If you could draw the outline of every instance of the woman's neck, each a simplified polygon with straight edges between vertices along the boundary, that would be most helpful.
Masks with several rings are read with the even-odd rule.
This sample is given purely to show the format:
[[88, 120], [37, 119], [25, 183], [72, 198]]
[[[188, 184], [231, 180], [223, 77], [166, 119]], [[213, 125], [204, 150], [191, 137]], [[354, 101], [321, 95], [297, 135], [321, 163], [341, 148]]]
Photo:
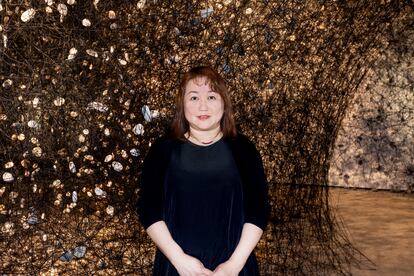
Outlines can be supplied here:
[[195, 130], [190, 128], [188, 132], [185, 135], [186, 138], [194, 143], [201, 145], [208, 145], [213, 143], [218, 140], [222, 137], [222, 133], [220, 128], [212, 129], [214, 130], [205, 131], [201, 131]]

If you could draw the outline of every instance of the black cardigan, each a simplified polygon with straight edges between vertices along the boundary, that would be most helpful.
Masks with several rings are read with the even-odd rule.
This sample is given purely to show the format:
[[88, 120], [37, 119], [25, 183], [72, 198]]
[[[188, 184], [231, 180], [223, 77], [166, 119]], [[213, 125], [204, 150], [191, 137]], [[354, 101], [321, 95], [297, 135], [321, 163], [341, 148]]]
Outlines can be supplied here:
[[[231, 150], [241, 177], [243, 188], [243, 199], [245, 223], [252, 223], [265, 231], [268, 220], [270, 209], [268, 197], [267, 184], [261, 157], [255, 146], [247, 137], [239, 133], [236, 138], [224, 138], [224, 140]], [[145, 157], [142, 170], [141, 181], [137, 206], [137, 211], [141, 222], [145, 229], [154, 223], [163, 219], [164, 179], [173, 147], [183, 142], [174, 140], [166, 136], [156, 140]]]

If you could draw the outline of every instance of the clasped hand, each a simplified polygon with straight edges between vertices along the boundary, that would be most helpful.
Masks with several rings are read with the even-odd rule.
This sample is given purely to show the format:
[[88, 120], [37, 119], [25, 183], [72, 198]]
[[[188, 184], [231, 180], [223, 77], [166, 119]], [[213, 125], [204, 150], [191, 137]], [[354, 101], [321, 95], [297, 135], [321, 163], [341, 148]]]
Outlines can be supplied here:
[[208, 270], [210, 269], [205, 268], [201, 261], [189, 255], [184, 254], [174, 265], [178, 272], [182, 276], [238, 276], [239, 271], [236, 267], [231, 261], [227, 261], [223, 263], [216, 267], [215, 271]]

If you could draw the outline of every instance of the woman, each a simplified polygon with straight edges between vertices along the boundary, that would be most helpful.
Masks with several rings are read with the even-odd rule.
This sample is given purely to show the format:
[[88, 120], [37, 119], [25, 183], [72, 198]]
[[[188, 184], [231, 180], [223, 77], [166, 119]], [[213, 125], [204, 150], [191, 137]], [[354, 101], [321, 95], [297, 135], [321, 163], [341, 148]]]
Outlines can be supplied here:
[[148, 234], [157, 246], [153, 275], [259, 275], [257, 263], [253, 250], [257, 244], [266, 226], [269, 209], [266, 179], [260, 155], [253, 144], [243, 135], [236, 131], [229, 95], [224, 81], [217, 72], [208, 67], [195, 67], [183, 76], [176, 102], [176, 113], [172, 125], [171, 137], [164, 137], [156, 141], [151, 147], [144, 161], [139, 195], [138, 208], [139, 217]]

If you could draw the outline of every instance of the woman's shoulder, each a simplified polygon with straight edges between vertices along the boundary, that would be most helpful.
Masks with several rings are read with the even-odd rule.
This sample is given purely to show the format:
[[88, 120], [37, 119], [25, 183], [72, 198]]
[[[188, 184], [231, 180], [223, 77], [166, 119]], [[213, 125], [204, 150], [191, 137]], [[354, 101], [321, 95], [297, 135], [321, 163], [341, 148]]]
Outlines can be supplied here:
[[231, 147], [235, 149], [237, 151], [242, 151], [242, 153], [249, 154], [253, 154], [258, 151], [253, 140], [243, 133], [239, 131], [238, 131], [236, 136], [231, 138], [227, 140]]
[[243, 146], [254, 146], [254, 144], [252, 140], [246, 135], [239, 131], [236, 136], [232, 139], [230, 140], [232, 141]]
[[170, 135], [166, 134], [163, 135], [155, 139], [153, 143], [151, 145], [151, 149], [158, 150], [165, 150], [172, 147], [176, 142]]
[[253, 140], [246, 135], [242, 133], [238, 132], [236, 136], [231, 139], [227, 140], [229, 141], [228, 143], [233, 153], [237, 160], [243, 160], [243, 162], [246, 162], [251, 165], [253, 161], [253, 163], [257, 162], [258, 165], [261, 160], [261, 155]]

